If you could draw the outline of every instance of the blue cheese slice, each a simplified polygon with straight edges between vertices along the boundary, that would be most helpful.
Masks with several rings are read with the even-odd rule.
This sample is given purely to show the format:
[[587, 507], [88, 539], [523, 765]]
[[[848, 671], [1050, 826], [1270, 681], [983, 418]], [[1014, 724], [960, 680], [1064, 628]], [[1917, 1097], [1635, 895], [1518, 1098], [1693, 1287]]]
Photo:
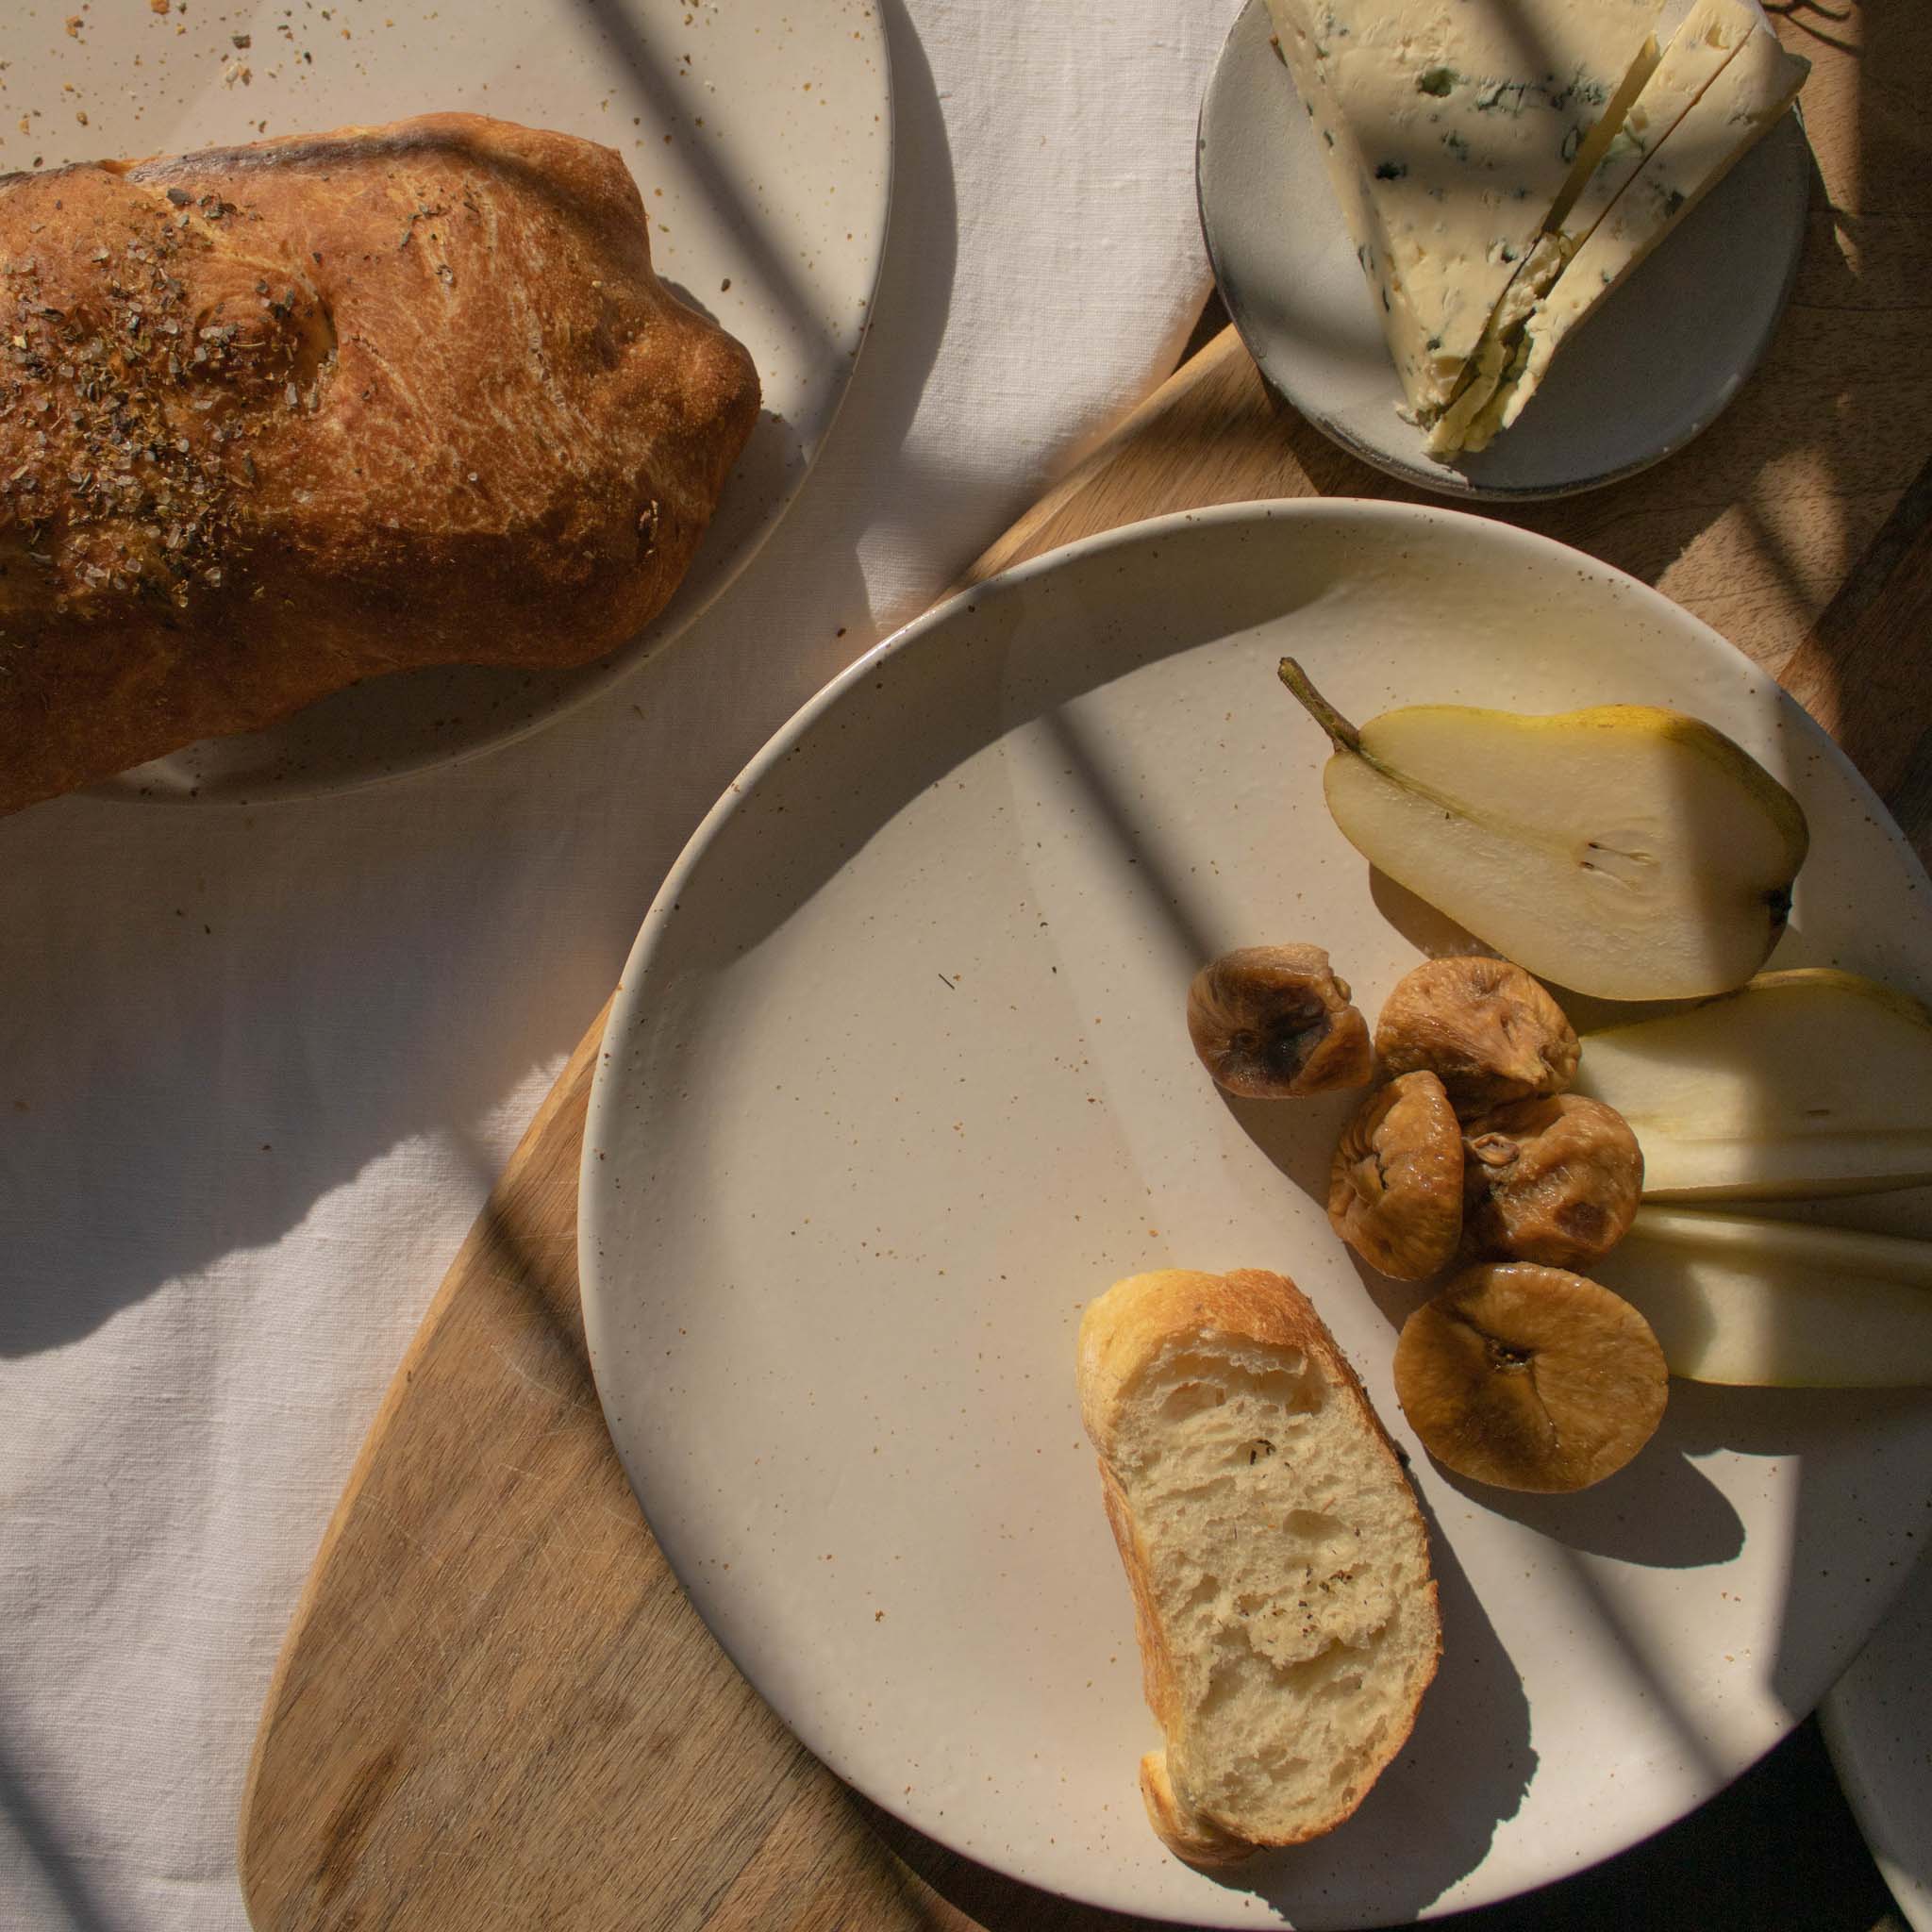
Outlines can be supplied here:
[[1663, 0], [1269, 0], [1281, 52], [1316, 127], [1363, 267], [1375, 294], [1405, 395], [1418, 421], [1431, 422], [1449, 402], [1498, 302], [1551, 218], [1579, 194], [1658, 57], [1653, 29]]
[[1475, 426], [1513, 362], [1524, 325], [1654, 150], [1662, 142], [1761, 23], [1761, 15], [1740, 0], [1697, 0], [1665, 49], [1572, 206], [1558, 212], [1513, 278], [1491, 318], [1459, 392], [1433, 428], [1427, 447], [1439, 458], [1485, 447], [1491, 432]]
[[1741, 0], [1698, 0], [1666, 46], [1663, 56], [1644, 84], [1575, 202], [1557, 225], [1565, 257], [1573, 256], [1592, 232], [1648, 158], [1674, 129], [1737, 52], [1763, 28], [1763, 15]]
[[1536, 392], [1558, 349], [1657, 245], [1772, 127], [1790, 106], [1810, 70], [1808, 61], [1786, 52], [1769, 27], [1759, 23], [1661, 143], [1649, 155], [1528, 318], [1507, 373], [1471, 430], [1468, 447], [1477, 449], [1514, 422]]

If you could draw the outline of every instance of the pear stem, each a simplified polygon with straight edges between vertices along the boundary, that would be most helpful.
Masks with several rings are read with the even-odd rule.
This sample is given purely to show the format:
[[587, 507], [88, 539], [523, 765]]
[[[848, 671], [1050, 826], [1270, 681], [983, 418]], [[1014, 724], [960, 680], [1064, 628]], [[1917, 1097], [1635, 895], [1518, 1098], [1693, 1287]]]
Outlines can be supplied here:
[[1339, 750], [1359, 757], [1363, 755], [1360, 735], [1357, 727], [1321, 695], [1296, 660], [1284, 657], [1278, 664], [1278, 675], [1283, 683], [1304, 708], [1327, 734]]

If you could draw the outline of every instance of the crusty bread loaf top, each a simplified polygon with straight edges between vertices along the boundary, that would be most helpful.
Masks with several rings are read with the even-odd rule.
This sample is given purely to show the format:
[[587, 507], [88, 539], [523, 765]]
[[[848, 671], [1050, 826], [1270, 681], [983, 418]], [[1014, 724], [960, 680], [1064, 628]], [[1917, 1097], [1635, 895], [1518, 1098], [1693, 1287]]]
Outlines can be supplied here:
[[658, 612], [681, 576], [758, 411], [758, 381], [741, 346], [667, 292], [653, 272], [641, 199], [617, 154], [581, 140], [468, 115], [434, 115], [394, 125], [0, 178], [0, 810], [102, 775], [206, 734], [254, 727], [363, 675], [437, 661], [563, 666], [602, 656]]
[[1079, 1381], [1084, 1424], [1100, 1455], [1104, 1499], [1131, 1590], [1148, 1701], [1168, 1742], [1142, 1764], [1141, 1789], [1154, 1827], [1178, 1855], [1199, 1864], [1225, 1864], [1263, 1845], [1301, 1842], [1347, 1818], [1408, 1735], [1441, 1647], [1425, 1528], [1394, 1449], [1354, 1374], [1307, 1298], [1286, 1277], [1252, 1270], [1223, 1276], [1166, 1270], [1124, 1280], [1091, 1305], [1081, 1326]]

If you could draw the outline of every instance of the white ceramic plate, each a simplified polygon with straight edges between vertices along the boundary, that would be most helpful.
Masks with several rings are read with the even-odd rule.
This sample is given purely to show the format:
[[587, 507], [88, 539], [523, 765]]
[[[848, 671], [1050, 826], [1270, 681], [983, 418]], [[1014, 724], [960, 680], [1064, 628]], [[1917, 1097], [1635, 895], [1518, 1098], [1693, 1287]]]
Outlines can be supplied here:
[[165, 15], [142, 0], [81, 8], [49, 2], [8, 25], [0, 82], [0, 172], [108, 156], [141, 155], [459, 108], [577, 134], [620, 149], [643, 194], [658, 272], [748, 345], [762, 379], [765, 408], [683, 585], [656, 623], [610, 658], [586, 670], [542, 675], [471, 668], [405, 674], [331, 697], [269, 731], [204, 743], [114, 781], [106, 793], [131, 798], [261, 797], [340, 789], [472, 755], [532, 730], [620, 677], [695, 618], [758, 550], [799, 489], [829, 428], [856, 364], [883, 250], [890, 195], [891, 121], [886, 45], [875, 0], [789, 0], [752, 7], [705, 0], [359, 0], [294, 8], [267, 0], [175, 0]]
[[1832, 1759], [1881, 1873], [1913, 1932], [1932, 1932], [1932, 1553], [1921, 1559], [1902, 1597], [1821, 1707], [1822, 1727]]
[[1789, 115], [1644, 263], [1556, 361], [1531, 408], [1487, 451], [1448, 465], [1428, 454], [1423, 435], [1396, 412], [1403, 397], [1370, 291], [1357, 262], [1312, 128], [1287, 69], [1269, 43], [1272, 28], [1264, 0], [1251, 0], [1231, 32], [1208, 86], [1201, 117], [1197, 176], [1204, 234], [1224, 302], [1265, 376], [1301, 413], [1345, 449], [1385, 472], [1439, 493], [1481, 498], [1546, 498], [1599, 486], [1646, 467], [1683, 446], [1720, 414], [1761, 358], [1788, 297], [1802, 247], [1812, 162], [1800, 122]]
[[1191, 1051], [1182, 997], [1196, 966], [1231, 944], [1305, 937], [1326, 945], [1370, 1013], [1442, 923], [1371, 875], [1321, 804], [1324, 742], [1274, 677], [1287, 649], [1356, 717], [1405, 701], [1471, 701], [1539, 710], [1616, 699], [1677, 704], [1730, 731], [1800, 795], [1815, 837], [1780, 962], [1836, 960], [1932, 992], [1927, 879], [1848, 764], [1772, 682], [1708, 629], [1649, 590], [1549, 541], [1445, 510], [1320, 500], [1232, 508], [1139, 525], [1066, 549], [940, 608], [837, 679], [771, 742], [698, 830], [644, 922], [609, 1024], [585, 1143], [579, 1245], [591, 1354], [612, 1434], [661, 1544], [728, 1653], [811, 1749], [877, 1803], [986, 1864], [1103, 1907], [1208, 1924], [1380, 1925], [1509, 1895], [1607, 1856], [1707, 1799], [1810, 1709], [1880, 1614], [1897, 1558], [1932, 1505], [1932, 1400], [1675, 1389], [1661, 1437], [1619, 1477], [1574, 1498], [1526, 1498], [1447, 1480], [1417, 1448], [1414, 1472], [1435, 1527], [1448, 1653], [1409, 1746], [1352, 1821], [1327, 1840], [1211, 1880], [1165, 1856], [1142, 1818], [1135, 1767], [1157, 1735], [1142, 1703], [1129, 1606], [1074, 1403], [1074, 1340], [1082, 1305], [1123, 1274], [1166, 1264], [1284, 1269], [1313, 1296], [1400, 1438], [1389, 1371], [1395, 1329], [1419, 1293], [1359, 1274], [1324, 1219], [1328, 1159], [1351, 1096], [1281, 1107], [1223, 1101]]

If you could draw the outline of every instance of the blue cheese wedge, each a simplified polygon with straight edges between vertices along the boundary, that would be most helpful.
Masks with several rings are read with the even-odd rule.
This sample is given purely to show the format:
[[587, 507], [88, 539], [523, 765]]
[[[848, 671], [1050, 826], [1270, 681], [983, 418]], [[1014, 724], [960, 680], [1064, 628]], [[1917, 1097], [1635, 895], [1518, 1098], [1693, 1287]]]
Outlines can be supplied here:
[[1534, 310], [1651, 154], [1664, 141], [1761, 23], [1761, 15], [1740, 0], [1697, 0], [1668, 44], [1572, 206], [1557, 215], [1513, 278], [1491, 318], [1459, 392], [1433, 428], [1427, 447], [1440, 458], [1486, 445], [1490, 432], [1474, 428], [1512, 364], [1523, 329]]
[[1738, 51], [1764, 29], [1762, 14], [1740, 0], [1697, 0], [1666, 47], [1574, 204], [1557, 225], [1565, 257], [1573, 256], [1593, 231], [1652, 153], [1666, 140]]
[[1365, 273], [1374, 291], [1404, 392], [1418, 422], [1432, 422], [1450, 402], [1504, 292], [1548, 224], [1580, 194], [1657, 58], [1654, 27], [1663, 0], [1269, 0], [1280, 49], [1318, 133]]
[[1476, 450], [1514, 422], [1536, 392], [1558, 349], [1659, 242], [1772, 127], [1790, 106], [1809, 71], [1809, 62], [1784, 50], [1769, 27], [1759, 23], [1667, 136], [1648, 156], [1524, 323], [1521, 341], [1495, 393], [1471, 427], [1467, 447]]

